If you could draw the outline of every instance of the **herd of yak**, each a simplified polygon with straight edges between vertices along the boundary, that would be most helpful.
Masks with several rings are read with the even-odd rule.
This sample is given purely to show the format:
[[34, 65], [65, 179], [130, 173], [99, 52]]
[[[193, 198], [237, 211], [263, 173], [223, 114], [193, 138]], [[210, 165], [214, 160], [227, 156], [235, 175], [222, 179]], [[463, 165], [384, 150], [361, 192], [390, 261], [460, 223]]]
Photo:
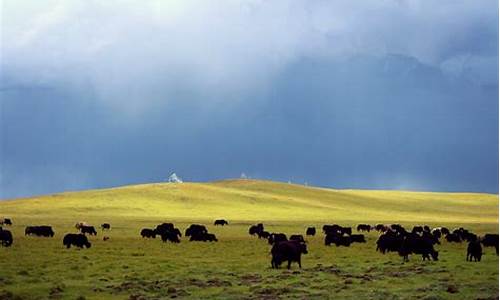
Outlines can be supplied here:
[[[373, 229], [381, 233], [376, 243], [376, 250], [384, 254], [388, 252], [396, 252], [407, 262], [410, 254], [422, 255], [422, 260], [438, 260], [438, 252], [434, 248], [434, 244], [440, 244], [440, 239], [444, 237], [447, 242], [454, 243], [468, 242], [466, 258], [467, 261], [480, 261], [483, 253], [482, 247], [494, 247], [498, 256], [499, 234], [486, 234], [480, 237], [464, 228], [455, 229], [451, 231], [445, 227], [430, 228], [429, 226], [414, 226], [411, 231], [406, 230], [402, 225], [396, 224], [389, 225], [379, 224], [372, 226], [368, 224], [359, 224], [356, 229], [359, 232], [369, 232]], [[260, 239], [266, 239], [272, 247], [271, 252], [272, 257], [271, 264], [272, 268], [279, 268], [283, 262], [287, 261], [289, 269], [292, 262], [296, 262], [301, 268], [301, 255], [308, 253], [305, 238], [300, 234], [291, 235], [288, 239], [285, 233], [271, 233], [265, 230], [264, 224], [260, 223], [249, 227], [249, 234]], [[353, 243], [366, 243], [365, 236], [361, 234], [352, 234], [352, 227], [345, 227], [335, 224], [323, 226], [322, 230], [325, 236], [324, 241], [326, 246], [332, 245], [349, 247]], [[141, 238], [155, 238], [160, 235], [162, 242], [180, 243], [181, 231], [171, 223], [162, 223], [153, 228], [143, 228], [140, 232]], [[63, 239], [63, 245], [69, 248], [73, 246], [81, 248], [90, 248], [91, 244], [86, 235], [98, 235], [95, 227], [79, 221], [75, 226], [79, 233], [67, 233]], [[185, 235], [191, 241], [218, 242], [215, 234], [209, 233], [205, 225], [192, 224], [185, 231]], [[54, 237], [52, 226], [26, 226], [25, 235], [32, 235], [46, 237]], [[11, 232], [0, 227], [0, 245], [7, 247], [12, 245], [13, 239]], [[307, 236], [316, 236], [316, 227], [308, 227], [305, 232]], [[215, 220], [214, 225], [228, 225], [227, 220]], [[0, 220], [0, 225], [12, 225], [12, 221], [8, 219]], [[111, 229], [111, 225], [104, 222], [101, 226], [102, 231]], [[107, 240], [110, 238], [104, 235], [103, 240]]]
[[[356, 229], [359, 232], [375, 230], [381, 233], [376, 243], [376, 250], [384, 254], [388, 252], [397, 252], [407, 262], [410, 254], [421, 254], [423, 260], [438, 260], [438, 252], [434, 248], [434, 244], [440, 244], [440, 240], [443, 236], [448, 242], [460, 243], [464, 241], [468, 243], [466, 261], [480, 261], [482, 256], [482, 246], [489, 247], [494, 247], [498, 256], [499, 234], [486, 234], [480, 237], [464, 228], [459, 228], [451, 231], [445, 227], [430, 228], [429, 226], [414, 226], [411, 231], [407, 231], [402, 225], [398, 224], [387, 225], [379, 224], [372, 226], [368, 224], [359, 224]], [[278, 269], [282, 262], [287, 261], [289, 269], [291, 262], [297, 262], [301, 267], [301, 254], [308, 253], [303, 235], [291, 235], [289, 240], [284, 233], [270, 233], [264, 230], [264, 225], [260, 223], [249, 228], [249, 234], [265, 239], [273, 246], [271, 251], [272, 257], [271, 266]], [[325, 235], [324, 242], [326, 246], [332, 245], [349, 247], [353, 243], [366, 243], [365, 236], [361, 234], [352, 234], [352, 227], [343, 227], [336, 224], [322, 226], [322, 230]], [[316, 227], [308, 227], [305, 234], [313, 237], [316, 233]]]

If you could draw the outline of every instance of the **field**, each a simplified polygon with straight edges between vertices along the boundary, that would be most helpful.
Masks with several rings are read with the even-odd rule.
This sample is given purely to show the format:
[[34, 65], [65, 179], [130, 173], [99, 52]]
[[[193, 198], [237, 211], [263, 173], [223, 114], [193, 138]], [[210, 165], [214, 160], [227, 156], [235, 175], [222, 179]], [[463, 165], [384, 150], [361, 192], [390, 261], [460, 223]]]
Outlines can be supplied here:
[[[212, 183], [150, 184], [111, 189], [69, 193], [0, 202], [0, 215], [12, 218], [14, 224], [10, 229], [14, 235], [14, 245], [9, 248], [0, 248], [0, 299], [159, 299], [163, 298], [264, 299], [288, 298], [295, 299], [498, 299], [498, 259], [493, 248], [485, 248], [482, 262], [476, 263], [465, 262], [466, 244], [450, 244], [444, 241], [438, 246], [440, 261], [422, 262], [420, 257], [412, 256], [409, 263], [402, 263], [402, 259], [395, 253], [383, 255], [375, 251], [376, 232], [369, 233], [367, 244], [355, 244], [348, 248], [323, 245], [323, 234], [308, 238], [308, 254], [303, 257], [302, 270], [294, 263], [291, 270], [270, 268], [270, 247], [267, 242], [248, 235], [248, 225], [263, 221], [267, 231], [303, 234], [306, 227], [334, 223], [353, 226], [359, 223], [400, 223], [407, 226], [424, 223], [432, 226], [465, 227], [479, 234], [498, 232], [498, 196], [486, 194], [423, 193], [391, 191], [333, 190], [256, 180], [230, 180]], [[188, 242], [184, 237], [180, 244], [162, 243], [160, 239], [144, 240], [139, 237], [139, 230], [167, 221], [173, 222], [183, 231], [191, 223], [204, 223], [220, 240], [216, 243]], [[92, 240], [91, 249], [64, 249], [61, 237], [68, 232], [75, 232], [74, 223], [84, 220], [95, 225], [110, 222], [113, 230], [103, 233], [111, 239], [103, 242], [101, 230]], [[57, 233], [54, 238], [24, 237], [25, 225], [52, 225]], [[230, 225], [222, 228], [211, 225], [216, 218], [228, 219]]]

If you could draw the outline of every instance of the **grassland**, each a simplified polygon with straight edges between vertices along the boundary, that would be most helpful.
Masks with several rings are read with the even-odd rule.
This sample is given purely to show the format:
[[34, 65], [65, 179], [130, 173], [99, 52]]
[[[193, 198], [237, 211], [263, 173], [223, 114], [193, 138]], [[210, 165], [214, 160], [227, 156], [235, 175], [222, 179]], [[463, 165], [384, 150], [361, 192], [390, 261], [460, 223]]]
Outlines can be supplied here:
[[[294, 265], [291, 271], [270, 269], [269, 244], [247, 235], [248, 225], [258, 221], [264, 222], [267, 230], [288, 233], [303, 233], [307, 225], [319, 227], [326, 222], [353, 226], [358, 223], [389, 223], [443, 225], [451, 227], [464, 226], [477, 233], [498, 232], [498, 196], [489, 194], [421, 193], [390, 191], [333, 190], [254, 180], [230, 180], [213, 183], [149, 184], [109, 189], [59, 194], [0, 202], [0, 215], [13, 218], [14, 246], [0, 249], [0, 298], [44, 299], [49, 298], [78, 299], [159, 299], [163, 298], [264, 299], [288, 298], [295, 299], [486, 299], [498, 297], [498, 258], [491, 248], [484, 249], [485, 255], [480, 263], [465, 263], [465, 244], [449, 244], [445, 242], [437, 246], [441, 259], [436, 262], [423, 262], [416, 256], [404, 264], [396, 254], [383, 255], [375, 251], [376, 233], [369, 233], [367, 244], [357, 244], [349, 248], [324, 247], [322, 234], [308, 240], [309, 254], [304, 256], [302, 270]], [[166, 221], [172, 221], [183, 230], [192, 222], [204, 223], [219, 239], [219, 243], [194, 243], [183, 239], [180, 244], [163, 243], [159, 240], [141, 240], [139, 230]], [[78, 221], [86, 221], [95, 225], [105, 222], [112, 223], [112, 230], [105, 233], [111, 240], [102, 241], [103, 232], [91, 238], [92, 248], [82, 250], [62, 248], [62, 235], [75, 231], [73, 224]], [[47, 224], [54, 227], [57, 235], [53, 238], [24, 237], [24, 226]], [[231, 224], [226, 227], [211, 226], [215, 218], [226, 218]]]

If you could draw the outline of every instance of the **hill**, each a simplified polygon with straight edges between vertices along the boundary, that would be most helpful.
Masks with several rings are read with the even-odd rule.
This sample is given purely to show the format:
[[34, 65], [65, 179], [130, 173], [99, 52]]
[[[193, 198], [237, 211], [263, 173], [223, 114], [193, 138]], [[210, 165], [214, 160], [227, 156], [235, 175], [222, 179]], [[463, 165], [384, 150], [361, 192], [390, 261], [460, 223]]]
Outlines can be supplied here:
[[0, 201], [0, 215], [22, 217], [42, 217], [65, 216], [73, 218], [78, 217], [101, 217], [106, 216], [140, 218], [150, 217], [183, 220], [205, 220], [223, 217], [232, 220], [251, 221], [255, 220], [296, 221], [342, 221], [423, 222], [468, 223], [498, 223], [498, 195], [473, 193], [444, 193], [370, 190], [337, 190], [258, 180], [226, 180], [208, 183], [158, 183], [135, 185], [106, 189], [64, 193], [21, 199]]

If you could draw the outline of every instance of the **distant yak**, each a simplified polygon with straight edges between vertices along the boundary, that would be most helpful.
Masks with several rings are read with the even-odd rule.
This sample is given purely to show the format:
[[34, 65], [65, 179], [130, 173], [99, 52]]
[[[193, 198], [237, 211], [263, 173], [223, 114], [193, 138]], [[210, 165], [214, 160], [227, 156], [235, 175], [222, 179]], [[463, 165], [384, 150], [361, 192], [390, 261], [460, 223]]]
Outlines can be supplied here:
[[25, 235], [31, 235], [47, 237], [52, 237], [54, 236], [54, 232], [51, 226], [41, 225], [43, 226], [27, 226], [25, 229]]
[[12, 225], [12, 222], [10, 218], [5, 218], [2, 220], [0, 220], [0, 225]]
[[86, 234], [79, 233], [81, 234], [78, 234], [69, 233], [64, 236], [63, 241], [63, 245], [67, 247], [65, 248], [69, 248], [73, 245], [79, 248], [83, 248], [84, 247], [89, 248], [91, 247], [91, 243], [90, 243], [85, 235]]
[[13, 237], [10, 231], [8, 230], [2, 230], [0, 227], [0, 245], [7, 247], [11, 246], [13, 242]]
[[228, 225], [228, 222], [226, 220], [220, 219], [219, 220], [215, 220], [214, 224], [215, 226], [222, 225], [220, 226]]
[[87, 233], [91, 235], [97, 235], [97, 231], [96, 231], [94, 226], [85, 226], [85, 225], [80, 227], [80, 232], [83, 234]]
[[156, 238], [156, 234], [155, 230], [147, 228], [143, 228], [140, 233], [143, 238]]
[[367, 224], [358, 224], [357, 229], [357, 231], [365, 231], [370, 232], [371, 228], [371, 226]]
[[316, 231], [315, 227], [308, 227], [306, 230], [306, 235], [311, 236], [315, 236], [316, 232]]
[[479, 262], [481, 261], [482, 253], [482, 247], [480, 241], [476, 240], [477, 241], [473, 241], [469, 242], [467, 249], [466, 261], [473, 261], [473, 258], [475, 262]]

